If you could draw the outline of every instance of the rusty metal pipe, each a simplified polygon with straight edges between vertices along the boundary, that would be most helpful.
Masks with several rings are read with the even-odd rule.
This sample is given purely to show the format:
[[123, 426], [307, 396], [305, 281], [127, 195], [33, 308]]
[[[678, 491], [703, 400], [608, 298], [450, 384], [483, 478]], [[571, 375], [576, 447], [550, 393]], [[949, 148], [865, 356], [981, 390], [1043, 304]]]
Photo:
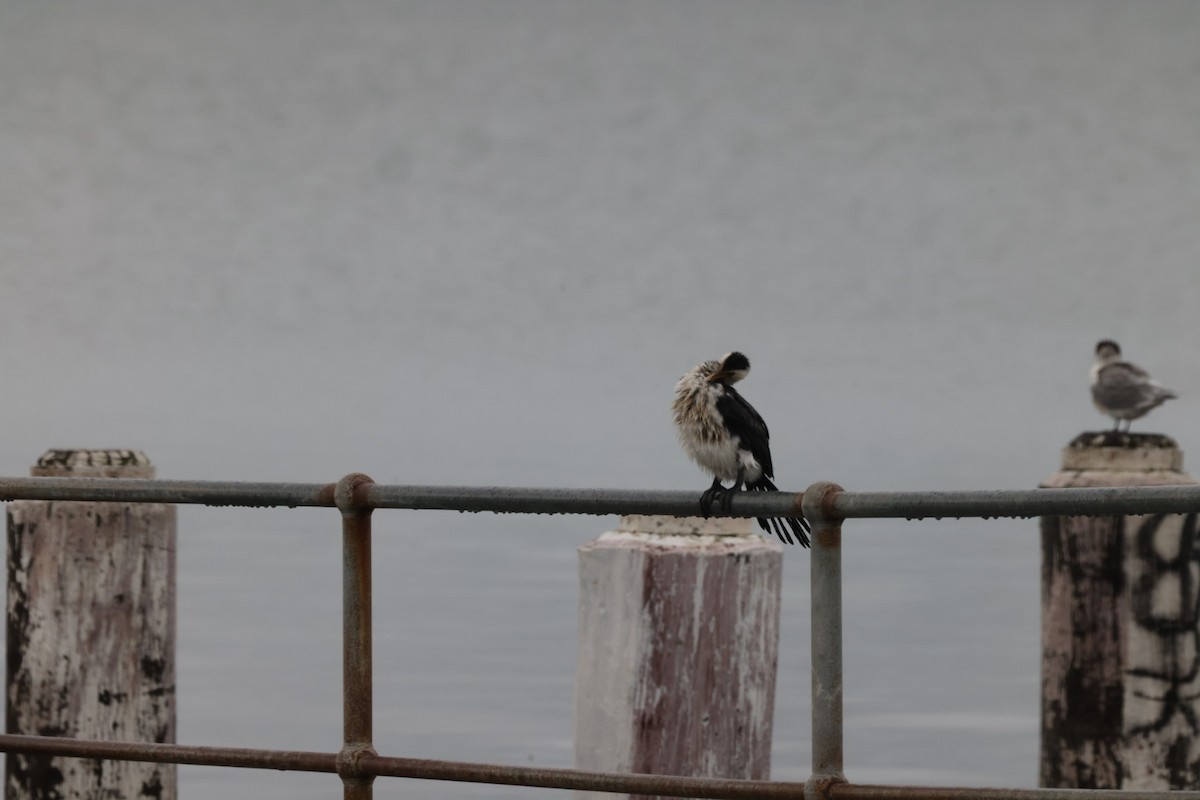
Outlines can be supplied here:
[[843, 492], [833, 501], [832, 510], [842, 518], [874, 518], [937, 519], [952, 517], [1028, 517], [1065, 515], [1078, 516], [1102, 516], [1112, 514], [1186, 513], [1200, 511], [1200, 485], [1177, 485], [1171, 486], [1058, 488], [1050, 489], [935, 491], [897, 492]]
[[152, 743], [85, 740], [58, 737], [0, 734], [0, 752], [50, 755], [82, 758], [260, 769], [286, 770], [333, 773], [337, 771], [337, 754], [306, 751], [273, 750]]
[[141, 502], [219, 506], [264, 507], [334, 506], [334, 484], [322, 484], [99, 478], [37, 477], [33, 478], [0, 478], [0, 501], [21, 499], [58, 500], [83, 500], [103, 502]]
[[[799, 797], [803, 792], [803, 783], [757, 781], [584, 771], [565, 768], [533, 768], [482, 763], [460, 762], [365, 755], [358, 760], [358, 766], [364, 775], [403, 778], [525, 786], [557, 789], [604, 791], [617, 793], [738, 800], [767, 800]], [[44, 754], [84, 758], [329, 773], [338, 773], [340, 754], [302, 751], [276, 751], [255, 749], [78, 740], [56, 737], [0, 735], [0, 752]]]
[[[798, 798], [804, 795], [805, 783], [734, 780], [582, 771], [563, 768], [535, 768], [479, 763], [400, 758], [374, 755], [361, 758], [358, 765], [366, 773], [377, 776], [481, 783], [667, 796], [748, 800]], [[66, 738], [0, 734], [0, 751], [85, 758], [327, 773], [337, 773], [339, 754], [304, 751], [278, 751], [258, 749], [79, 740]], [[1139, 791], [888, 786], [840, 783], [827, 788], [832, 800], [1051, 800], [1200, 800], [1200, 791]]]
[[818, 482], [805, 490], [802, 511], [812, 526], [812, 551], [810, 555], [812, 700], [812, 778], [807, 782], [805, 796], [810, 800], [828, 797], [825, 793], [832, 784], [845, 780], [843, 772], [843, 685], [842, 638], [841, 518], [832, 511], [833, 504], [842, 489], [834, 483]]
[[[906, 492], [841, 492], [830, 510], [843, 518], [1030, 517], [1034, 516], [1181, 513], [1200, 511], [1200, 486], [1172, 486], [1009, 490]], [[504, 513], [625, 514], [692, 515], [697, 509], [698, 492], [642, 490], [435, 486], [372, 484], [362, 487], [359, 503], [370, 508], [432, 509]], [[33, 478], [0, 478], [0, 499], [87, 500], [107, 502], [152, 502], [222, 506], [269, 507], [336, 506], [334, 484], [320, 484], [37, 477]], [[732, 499], [731, 517], [786, 517], [802, 499], [800, 493], [740, 493]]]
[[337, 771], [343, 782], [345, 800], [371, 800], [374, 775], [362, 770], [362, 758], [376, 754], [373, 745], [371, 517], [373, 510], [362, 501], [362, 489], [373, 483], [369, 477], [359, 472], [343, 477], [336, 485], [335, 500], [343, 521], [343, 716], [344, 742], [337, 761]]
[[829, 794], [832, 800], [1183, 800], [1187, 798], [1200, 798], [1200, 792], [1190, 791], [1155, 791], [1076, 789], [1017, 789], [965, 787], [889, 786], [843, 783], [830, 787]]
[[601, 772], [559, 768], [537, 768], [375, 756], [363, 760], [364, 767], [382, 776], [587, 791], [609, 792], [634, 795], [724, 799], [735, 800], [797, 799], [803, 795], [804, 783]]

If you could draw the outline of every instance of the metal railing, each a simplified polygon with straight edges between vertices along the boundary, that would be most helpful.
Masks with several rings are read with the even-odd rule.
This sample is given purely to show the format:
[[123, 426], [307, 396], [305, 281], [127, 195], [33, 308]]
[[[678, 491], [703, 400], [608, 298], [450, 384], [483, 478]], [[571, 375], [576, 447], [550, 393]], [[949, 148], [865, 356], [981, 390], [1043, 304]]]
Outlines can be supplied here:
[[332, 484], [264, 483], [75, 478], [0, 478], [0, 501], [19, 500], [130, 502], [259, 507], [335, 507], [341, 512], [343, 540], [343, 748], [334, 753], [81, 740], [53, 737], [0, 735], [0, 751], [114, 760], [336, 773], [342, 778], [346, 800], [370, 799], [375, 777], [396, 777], [698, 798], [829, 798], [833, 800], [951, 800], [1082, 800], [1111, 796], [1132, 800], [1200, 800], [1200, 792], [961, 788], [863, 785], [845, 782], [843, 766], [842, 706], [841, 531], [844, 518], [1030, 517], [1200, 512], [1200, 485], [1123, 488], [1069, 488], [1046, 490], [916, 492], [849, 492], [832, 483], [816, 483], [803, 493], [745, 493], [733, 497], [732, 517], [793, 516], [801, 510], [813, 526], [811, 559], [812, 667], [812, 776], [804, 783], [613, 773], [378, 756], [372, 745], [371, 520], [374, 509], [434, 509], [505, 513], [626, 514], [695, 515], [699, 496], [693, 492], [537, 489], [379, 485], [363, 474], [351, 474]]

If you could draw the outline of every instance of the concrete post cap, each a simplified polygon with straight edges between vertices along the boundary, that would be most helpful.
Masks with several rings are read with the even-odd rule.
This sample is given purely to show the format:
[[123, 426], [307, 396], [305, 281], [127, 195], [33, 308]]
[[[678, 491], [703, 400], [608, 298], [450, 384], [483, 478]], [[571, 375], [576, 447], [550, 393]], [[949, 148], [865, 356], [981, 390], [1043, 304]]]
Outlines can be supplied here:
[[1183, 471], [1183, 453], [1173, 438], [1161, 434], [1103, 431], [1082, 433], [1069, 443], [1062, 453], [1062, 470], [1084, 470], [1143, 471], [1160, 470]]
[[746, 518], [719, 517], [715, 518], [693, 517], [681, 517], [658, 515], [625, 515], [620, 518], [618, 531], [624, 533], [633, 533], [666, 536], [746, 536], [753, 533], [753, 520]]
[[143, 451], [126, 449], [55, 449], [47, 450], [30, 470], [32, 477], [82, 477], [137, 478], [147, 479], [155, 477], [155, 468]]

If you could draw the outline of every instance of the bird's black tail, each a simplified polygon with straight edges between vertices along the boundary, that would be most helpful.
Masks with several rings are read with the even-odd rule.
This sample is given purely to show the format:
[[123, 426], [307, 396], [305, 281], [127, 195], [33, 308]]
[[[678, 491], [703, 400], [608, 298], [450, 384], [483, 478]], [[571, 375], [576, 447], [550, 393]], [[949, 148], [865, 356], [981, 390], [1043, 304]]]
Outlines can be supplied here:
[[[757, 522], [764, 531], [776, 534], [782, 542], [789, 544], [797, 543], [806, 548], [810, 546], [808, 534], [811, 530], [809, 523], [802, 517], [794, 518], [758, 518]], [[764, 475], [746, 487], [749, 491], [779, 491], [772, 481]]]

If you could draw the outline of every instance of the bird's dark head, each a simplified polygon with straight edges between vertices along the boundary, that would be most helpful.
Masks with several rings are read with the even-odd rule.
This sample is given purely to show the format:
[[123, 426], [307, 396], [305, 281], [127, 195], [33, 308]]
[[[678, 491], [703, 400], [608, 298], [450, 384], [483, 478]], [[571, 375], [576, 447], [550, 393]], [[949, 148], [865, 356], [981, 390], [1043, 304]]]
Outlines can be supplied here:
[[750, 363], [747, 357], [740, 352], [734, 351], [726, 355], [720, 360], [718, 369], [708, 378], [709, 382], [720, 382], [732, 384], [746, 377], [750, 369]]
[[1114, 340], [1106, 339], [1100, 341], [1096, 346], [1095, 352], [1098, 358], [1104, 360], [1119, 357], [1121, 354], [1121, 350], [1118, 344]]

